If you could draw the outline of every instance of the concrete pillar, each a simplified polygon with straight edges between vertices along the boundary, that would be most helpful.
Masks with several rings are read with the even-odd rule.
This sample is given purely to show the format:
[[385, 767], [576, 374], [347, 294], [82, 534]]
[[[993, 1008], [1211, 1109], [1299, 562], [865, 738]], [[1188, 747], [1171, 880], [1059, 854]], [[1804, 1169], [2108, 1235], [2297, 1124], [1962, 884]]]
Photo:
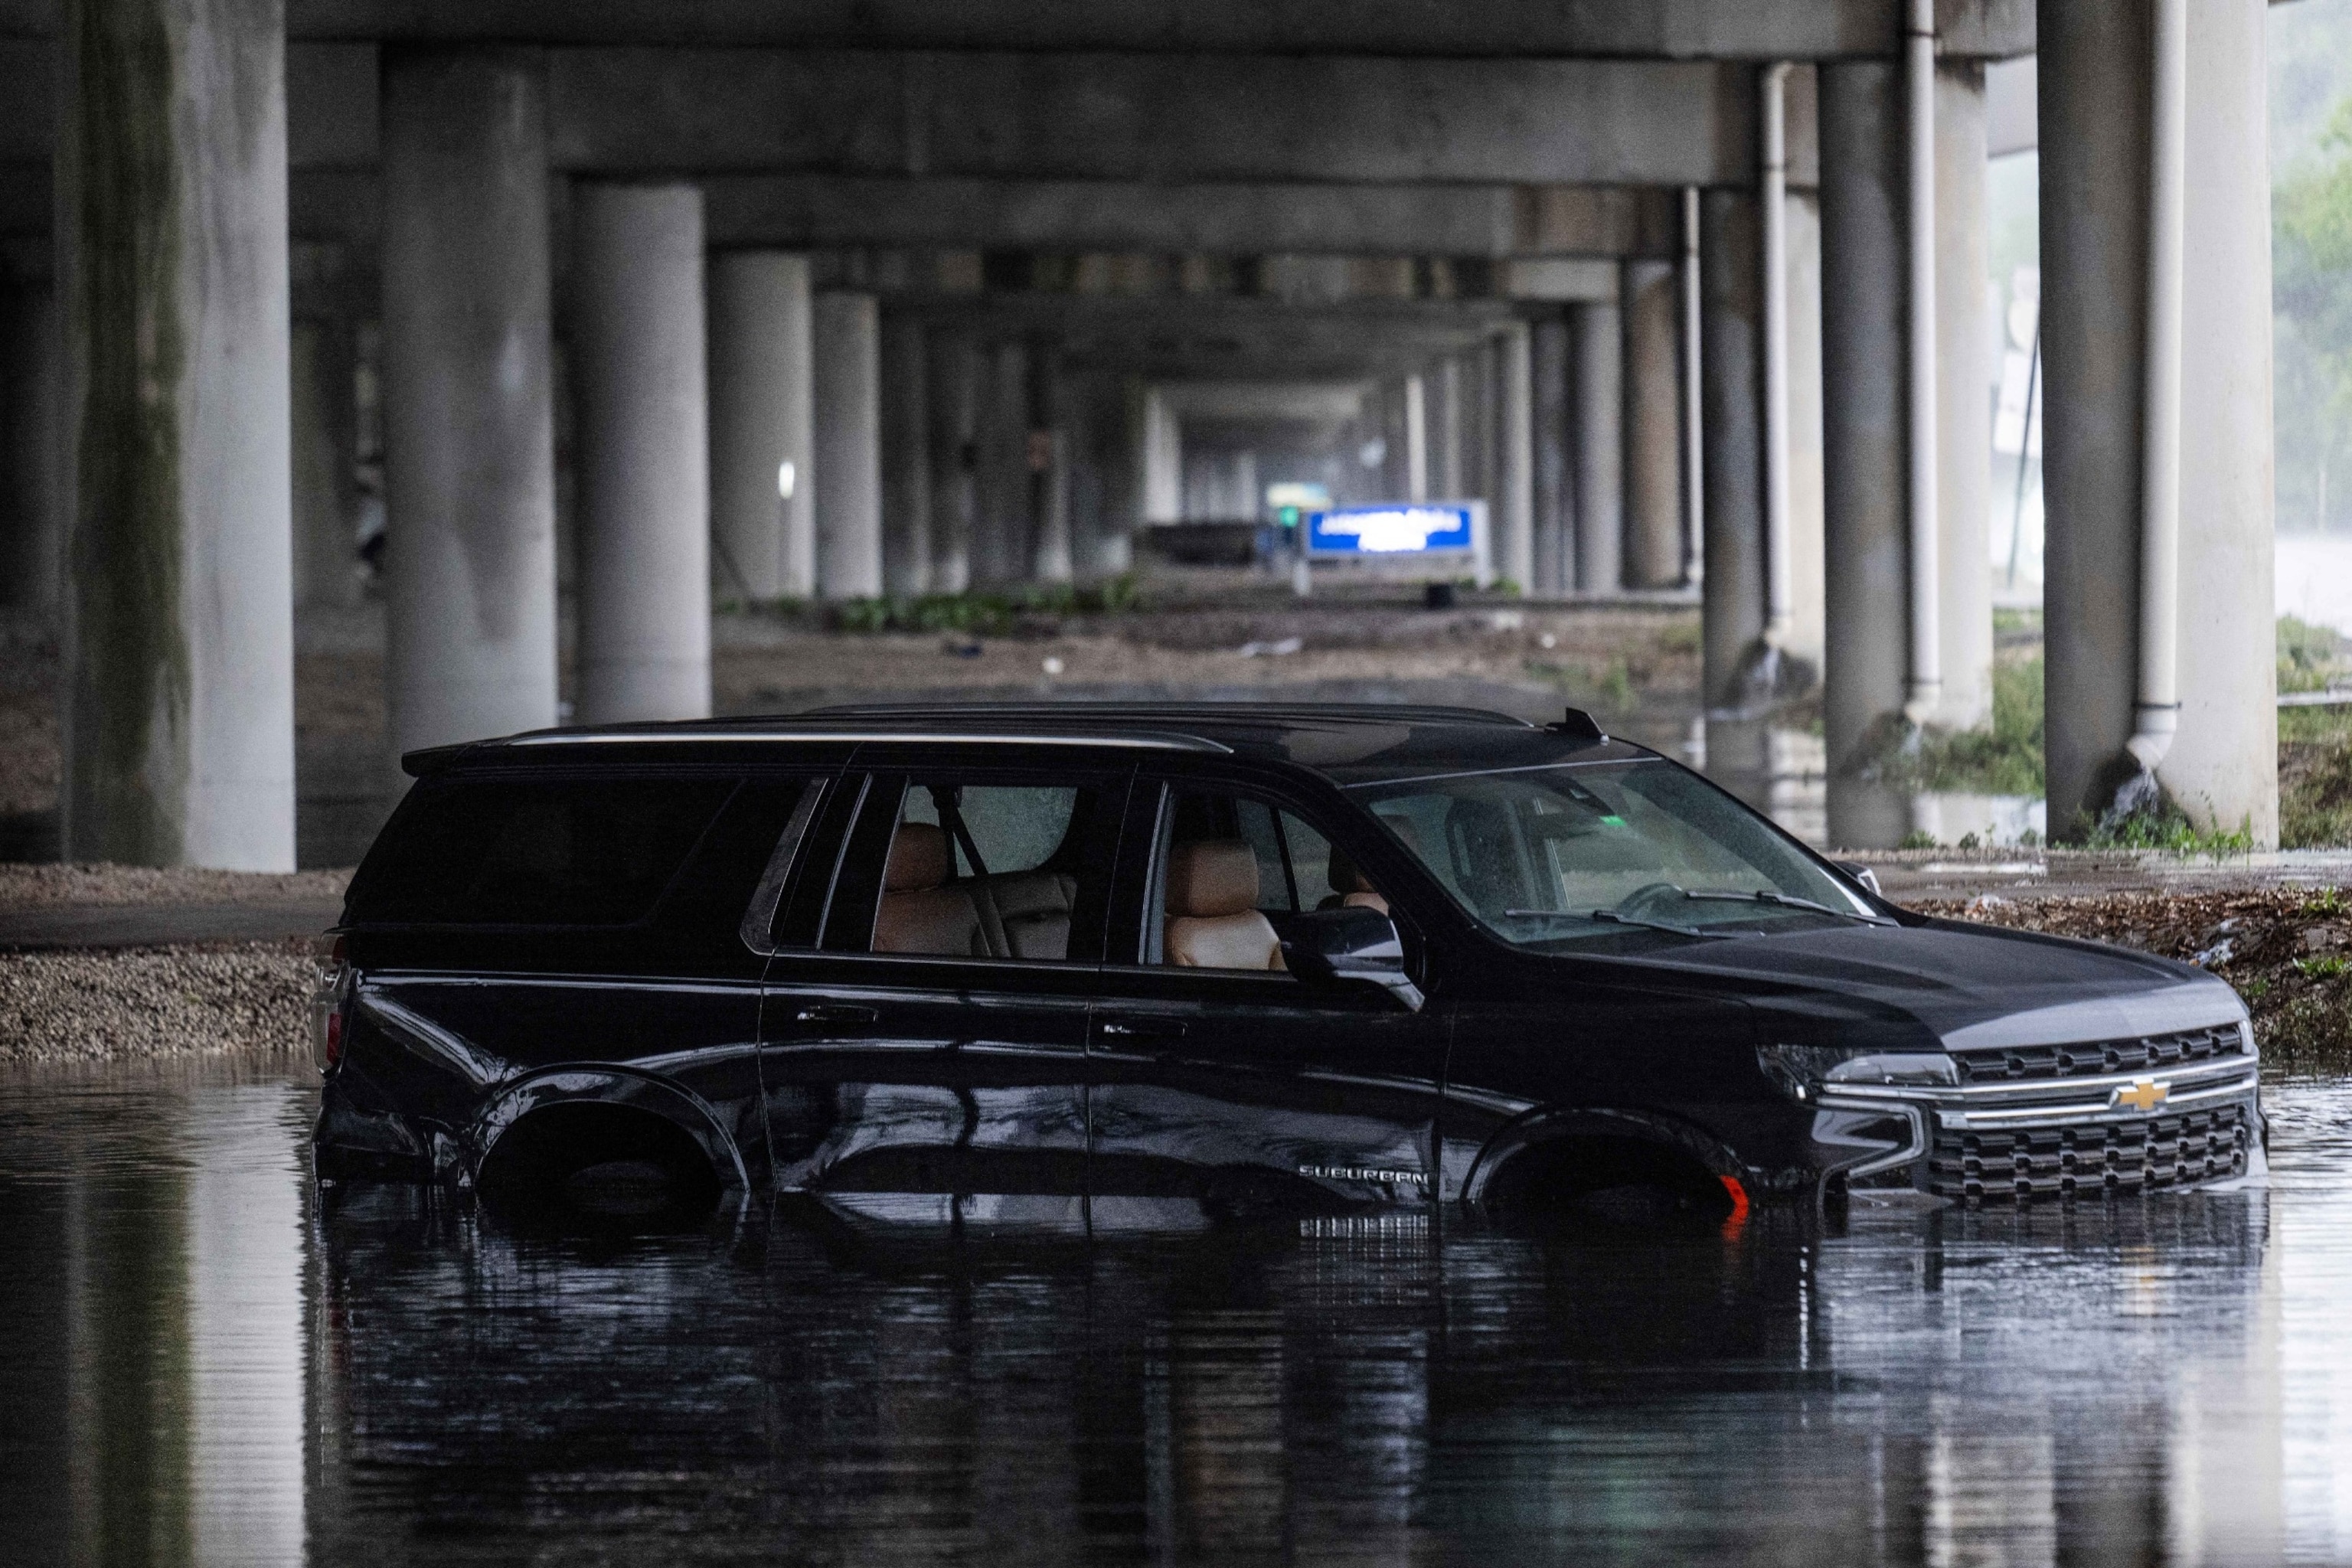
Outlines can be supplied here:
[[1576, 586], [1573, 560], [1576, 536], [1575, 466], [1571, 447], [1570, 331], [1565, 320], [1549, 319], [1532, 322], [1530, 353], [1532, 384], [1534, 566], [1529, 590], [1539, 596], [1555, 597]]
[[2270, 214], [2263, 5], [2257, 0], [2191, 5], [2189, 13], [2183, 284], [2181, 385], [2179, 529], [2179, 731], [2158, 778], [2191, 820], [2207, 828], [2249, 831], [2258, 847], [2274, 847], [2278, 834], [2273, 531]]
[[724, 595], [762, 601], [811, 595], [814, 581], [814, 476], [809, 268], [807, 258], [778, 252], [726, 252], [711, 258], [708, 273], [710, 477], [715, 587]]
[[1181, 422], [1158, 392], [1146, 388], [1142, 410], [1142, 520], [1147, 523], [1164, 523], [1183, 520], [1183, 458]]
[[883, 591], [879, 434], [879, 325], [877, 300], [869, 294], [827, 292], [814, 296], [812, 311], [814, 411], [816, 595], [828, 601], [877, 596]]
[[[2050, 530], [2044, 565], [2049, 813], [2053, 837], [2079, 836], [2134, 771], [2125, 758], [2139, 679], [2139, 558], [2149, 191], [2150, 41], [2147, 10], [2052, 0], [2039, 11], [2045, 492]], [[2199, 825], [2250, 831], [2258, 847], [2276, 842], [2273, 610], [2272, 606], [2268, 205], [2262, 6], [2253, 0], [2225, 0], [2189, 7], [2180, 344], [2178, 731], [2156, 773], [2171, 799]]]
[[[1702, 672], [1704, 703], [1711, 710], [1738, 711], [1753, 704], [1744, 680], [1764, 629], [1765, 603], [1762, 468], [1759, 228], [1758, 207], [1753, 193], [1718, 188], [1702, 195], [1702, 384], [1705, 486]], [[1717, 749], [1710, 742], [1711, 767]]]
[[930, 591], [933, 561], [929, 397], [927, 334], [920, 320], [895, 311], [885, 315], [881, 327], [881, 426], [883, 580], [886, 591], [896, 595], [916, 595]]
[[1463, 357], [1452, 354], [1441, 362], [1434, 384], [1436, 407], [1434, 414], [1436, 431], [1432, 448], [1433, 472], [1431, 482], [1438, 498], [1452, 500], [1468, 499], [1470, 490], [1464, 461], [1466, 436], [1464, 403], [1467, 375]]
[[1416, 374], [1406, 377], [1403, 385], [1406, 452], [1405, 462], [1405, 497], [1416, 504], [1430, 500], [1430, 470], [1427, 383], [1425, 375]]
[[1070, 433], [1064, 403], [1059, 355], [1051, 343], [1040, 342], [1033, 346], [1028, 360], [1027, 412], [1024, 454], [1030, 478], [1029, 514], [1034, 524], [1027, 572], [1033, 581], [1067, 583], [1073, 576], [1072, 527], [1070, 514]]
[[710, 710], [710, 532], [702, 195], [694, 184], [582, 184], [575, 187], [572, 283], [579, 492], [578, 718], [588, 723], [705, 717]]
[[1512, 324], [1494, 344], [1497, 365], [1493, 512], [1496, 520], [1496, 563], [1497, 573], [1528, 589], [1534, 577], [1533, 478], [1533, 398], [1531, 340], [1528, 326], [1523, 322]]
[[1990, 542], [1991, 323], [1988, 319], [1987, 125], [1983, 65], [1978, 61], [1953, 60], [1938, 63], [1936, 87], [1938, 525], [1938, 635], [1942, 656], [1940, 723], [1958, 730], [1990, 725], [1993, 644]]
[[974, 584], [999, 587], [1024, 581], [1028, 568], [1032, 500], [1028, 463], [1028, 350], [1024, 342], [1008, 342], [993, 345], [985, 358], [979, 417], [979, 508], [971, 551], [971, 573]]
[[1576, 444], [1577, 588], [1587, 594], [1614, 595], [1623, 588], [1623, 428], [1622, 323], [1618, 304], [1587, 301], [1570, 307], [1574, 346], [1574, 389]]
[[1790, 615], [1781, 643], [1784, 655], [1803, 666], [1785, 678], [1808, 686], [1818, 680], [1825, 654], [1823, 409], [1820, 208], [1817, 191], [1792, 191], [1787, 195], [1784, 230], [1788, 331], [1788, 519]]
[[558, 656], [551, 352], [548, 187], [543, 79], [533, 55], [495, 50], [387, 49], [383, 61], [383, 412], [386, 473], [387, 684], [395, 751], [552, 726], [556, 720]]
[[971, 557], [976, 503], [976, 417], [981, 364], [979, 348], [967, 332], [935, 330], [928, 334], [927, 389], [929, 400], [931, 481], [931, 589], [937, 593], [961, 593], [971, 584]]
[[68, 0], [60, 9], [55, 150], [56, 271], [66, 381], [61, 446], [70, 538], [63, 650], [63, 841], [66, 858], [283, 872], [295, 867], [289, 451], [289, 274], [283, 5], [272, 0]]
[[355, 413], [351, 335], [347, 323], [312, 318], [293, 321], [289, 342], [289, 400], [293, 581], [296, 607], [314, 611], [331, 611], [354, 605], [360, 597], [356, 533]]
[[1888, 811], [1854, 776], [1903, 718], [1907, 668], [1906, 489], [1907, 360], [1903, 265], [1905, 177], [1901, 135], [1902, 86], [1898, 68], [1885, 62], [1825, 63], [1820, 69], [1826, 645], [1823, 696], [1830, 784], [1829, 836], [1833, 843], [1851, 847], [1889, 847], [1907, 832], [1907, 814]]
[[47, 281], [24, 283], [0, 291], [0, 604], [45, 618], [54, 616], [62, 590], [65, 526], [59, 459], [63, 386], [55, 289]]
[[2149, 30], [2147, 8], [2053, 0], [2037, 17], [2041, 164], [2045, 544], [2045, 672], [2048, 818], [2053, 838], [2079, 837], [2112, 798], [2124, 745], [2132, 733], [2137, 672], [2138, 524], [2146, 235], [2148, 205]]
[[1680, 416], [1676, 356], [1677, 297], [1674, 264], [1666, 261], [1629, 260], [1621, 268], [1621, 310], [1622, 314], [1623, 440], [1625, 531], [1624, 582], [1631, 588], [1660, 588], [1674, 585], [1682, 574]]

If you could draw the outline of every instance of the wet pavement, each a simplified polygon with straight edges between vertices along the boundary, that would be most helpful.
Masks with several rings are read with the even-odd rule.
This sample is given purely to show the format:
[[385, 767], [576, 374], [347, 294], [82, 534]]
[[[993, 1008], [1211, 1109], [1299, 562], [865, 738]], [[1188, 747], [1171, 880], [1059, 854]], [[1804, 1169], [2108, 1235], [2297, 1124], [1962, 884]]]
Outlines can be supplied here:
[[302, 1158], [315, 1089], [284, 1074], [222, 1066], [0, 1078], [0, 1563], [1339, 1562], [2196, 1563], [2352, 1560], [2352, 1086], [2275, 1087], [2270, 1188], [2027, 1213], [1859, 1209], [1841, 1225], [1759, 1213], [1718, 1234], [1530, 1239], [1408, 1218], [1147, 1237], [998, 1228], [982, 1201], [933, 1228], [749, 1215], [688, 1237], [593, 1240], [516, 1237], [487, 1219], [379, 1188], [313, 1196]]

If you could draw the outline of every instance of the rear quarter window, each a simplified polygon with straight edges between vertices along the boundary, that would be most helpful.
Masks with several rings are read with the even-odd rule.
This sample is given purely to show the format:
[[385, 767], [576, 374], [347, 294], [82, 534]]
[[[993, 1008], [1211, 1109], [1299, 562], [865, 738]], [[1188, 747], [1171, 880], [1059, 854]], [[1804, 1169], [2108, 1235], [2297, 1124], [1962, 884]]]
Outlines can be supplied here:
[[579, 926], [629, 924], [648, 915], [738, 785], [735, 780], [641, 778], [442, 778], [421, 781], [378, 839], [353, 879], [346, 917], [355, 923], [504, 924]]

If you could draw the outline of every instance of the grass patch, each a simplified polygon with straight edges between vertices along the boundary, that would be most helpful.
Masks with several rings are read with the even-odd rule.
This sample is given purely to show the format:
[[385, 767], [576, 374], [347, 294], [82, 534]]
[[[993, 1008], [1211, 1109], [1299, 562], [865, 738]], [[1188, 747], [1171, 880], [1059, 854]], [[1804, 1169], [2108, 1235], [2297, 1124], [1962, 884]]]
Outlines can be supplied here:
[[2039, 657], [1995, 665], [1993, 672], [1993, 721], [1990, 730], [1963, 731], [1927, 731], [1913, 746], [1891, 743], [1876, 766], [1877, 775], [1886, 783], [1913, 789], [2033, 796], [2043, 794], [2045, 776], [2043, 661]]
[[2164, 851], [2186, 855], [2222, 856], [2251, 853], [2253, 836], [2246, 825], [2231, 830], [2199, 829], [2168, 802], [2164, 811], [2137, 814], [2113, 825], [2103, 823], [2094, 826], [2083, 840], [2083, 847], [2095, 850]]
[[1123, 615], [1141, 608], [1142, 598], [1133, 575], [1125, 574], [1091, 584], [1042, 584], [1006, 593], [973, 591], [953, 594], [864, 598], [844, 602], [831, 608], [830, 621], [835, 630], [855, 633], [911, 632], [1001, 636], [1013, 632], [1024, 619], [1068, 616]]

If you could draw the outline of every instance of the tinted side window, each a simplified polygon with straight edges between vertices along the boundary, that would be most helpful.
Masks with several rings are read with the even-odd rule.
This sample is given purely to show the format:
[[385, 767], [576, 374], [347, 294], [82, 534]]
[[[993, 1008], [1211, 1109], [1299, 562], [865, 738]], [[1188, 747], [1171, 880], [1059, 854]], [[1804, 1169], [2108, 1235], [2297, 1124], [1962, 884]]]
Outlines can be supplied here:
[[356, 921], [588, 926], [626, 924], [646, 917], [737, 787], [733, 780], [541, 778], [432, 778], [420, 783], [372, 849], [353, 881], [347, 908]]

